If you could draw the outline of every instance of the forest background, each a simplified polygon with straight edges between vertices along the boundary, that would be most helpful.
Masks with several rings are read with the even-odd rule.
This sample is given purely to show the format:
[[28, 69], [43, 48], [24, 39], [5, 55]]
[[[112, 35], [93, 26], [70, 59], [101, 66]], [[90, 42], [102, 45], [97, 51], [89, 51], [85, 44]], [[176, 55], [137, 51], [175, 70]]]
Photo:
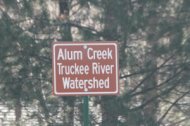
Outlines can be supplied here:
[[[20, 126], [38, 125], [41, 126], [57, 126], [61, 125], [68, 126], [79, 126], [83, 125], [82, 97], [60, 97], [52, 95], [52, 77], [51, 46], [52, 42], [57, 41], [118, 41], [119, 49], [120, 82], [119, 80], [120, 94], [117, 96], [97, 96], [89, 97], [90, 121], [90, 126], [190, 126], [190, 41], [190, 0], [0, 0], [0, 125], [7, 126], [13, 125]], [[11, 117], [9, 113], [13, 113]]]

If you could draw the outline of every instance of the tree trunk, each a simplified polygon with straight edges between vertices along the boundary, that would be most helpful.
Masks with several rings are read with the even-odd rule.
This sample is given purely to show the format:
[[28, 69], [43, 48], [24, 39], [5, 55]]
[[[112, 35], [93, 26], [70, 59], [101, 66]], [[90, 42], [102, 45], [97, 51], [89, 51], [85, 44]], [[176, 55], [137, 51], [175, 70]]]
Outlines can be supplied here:
[[[113, 0], [111, 1], [107, 0], [103, 2], [105, 6], [104, 7], [104, 16], [105, 14], [104, 22], [105, 26], [104, 28], [104, 32], [103, 36], [105, 40], [112, 41], [117, 40], [117, 29], [118, 25], [117, 20], [115, 17], [114, 12], [115, 5], [113, 4], [118, 2]], [[116, 101], [114, 96], [103, 96], [101, 100], [102, 118], [102, 122], [101, 126], [117, 126], [118, 120], [117, 121], [118, 115], [118, 110]]]
[[62, 98], [64, 102], [63, 111], [64, 111], [63, 116], [63, 125], [66, 126], [74, 126], [74, 105], [75, 97], [70, 97], [66, 98], [68, 97], [64, 97]]
[[20, 126], [21, 112], [22, 114], [21, 110], [22, 112], [22, 108], [20, 98], [18, 98], [17, 100], [16, 98], [15, 107], [15, 118], [16, 126]]
[[[157, 60], [156, 53], [154, 49], [154, 47], [157, 41], [158, 41], [157, 34], [157, 28], [156, 30], [157, 22], [153, 19], [157, 19], [158, 18], [154, 15], [149, 19], [150, 21], [148, 24], [148, 28], [149, 32], [148, 36], [147, 45], [150, 46], [150, 51], [146, 54], [145, 59], [146, 64], [145, 65], [146, 69], [148, 69], [152, 70], [152, 72], [147, 74], [151, 74], [151, 75], [148, 80], [144, 82], [144, 90], [149, 89], [147, 88], [152, 88], [156, 87], [157, 83], [157, 74], [155, 70], [157, 70], [154, 68], [157, 68]], [[156, 116], [158, 105], [158, 101], [155, 97], [155, 99], [152, 99], [157, 95], [157, 91], [156, 89], [145, 93], [143, 97], [143, 103], [148, 102], [146, 101], [151, 101], [149, 104], [144, 107], [143, 112], [143, 117], [144, 122], [143, 124], [147, 126], [158, 126], [157, 122], [157, 118]]]
[[117, 110], [118, 109], [116, 103], [115, 105], [115, 101], [114, 97], [108, 97], [104, 96], [103, 98], [102, 96], [101, 108], [102, 106], [102, 122], [101, 126], [117, 126], [118, 121], [117, 118], [118, 117]]
[[[66, 110], [63, 110], [67, 113], [64, 113], [63, 121], [63, 125], [66, 126], [74, 126], [74, 109], [75, 97], [69, 97], [67, 98], [63, 97], [63, 101], [64, 101], [66, 106], [63, 108]], [[71, 26], [67, 24], [63, 25], [61, 28], [61, 32], [60, 30], [62, 38], [61, 42], [62, 41], [72, 41]], [[65, 13], [61, 16], [68, 17], [66, 18], [61, 19], [61, 21], [65, 23], [69, 22], [69, 12], [71, 8], [68, 7], [70, 7], [69, 4], [71, 4], [71, 1], [66, 0], [62, 0], [65, 2], [65, 6], [67, 6], [67, 8], [65, 8], [67, 13]]]
[[[143, 103], [144, 103], [151, 100], [151, 102], [147, 105], [145, 106], [143, 110], [144, 124], [147, 126], [157, 126], [157, 119], [156, 115], [158, 106], [158, 100], [156, 99], [151, 99], [157, 95], [157, 91], [155, 90], [151, 90], [153, 91], [146, 92], [144, 95], [143, 99]], [[144, 90], [147, 90], [145, 89], [156, 87], [157, 81], [156, 73], [155, 75], [154, 73], [144, 84]], [[151, 69], [157, 68], [156, 67], [156, 60], [154, 56], [147, 56], [151, 59], [148, 60], [151, 60], [150, 66], [152, 67]]]

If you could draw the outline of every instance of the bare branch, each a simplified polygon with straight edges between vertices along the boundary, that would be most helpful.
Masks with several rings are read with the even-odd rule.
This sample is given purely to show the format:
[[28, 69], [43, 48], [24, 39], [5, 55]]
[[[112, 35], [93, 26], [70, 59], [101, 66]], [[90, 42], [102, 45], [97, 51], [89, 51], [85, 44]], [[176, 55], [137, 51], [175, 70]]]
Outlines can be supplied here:
[[169, 88], [163, 91], [159, 94], [155, 95], [155, 96], [148, 100], [144, 103], [139, 106], [136, 107], [131, 109], [131, 111], [136, 110], [142, 109], [143, 108], [150, 103], [154, 101], [158, 98], [162, 96], [167, 95], [169, 93], [179, 85], [179, 81], [181, 80], [176, 81], [176, 84], [173, 85]]
[[158, 121], [158, 123], [162, 122], [162, 120], [166, 117], [169, 112], [177, 103], [177, 102], [187, 95], [190, 91], [190, 90], [186, 92], [181, 96], [175, 100], [167, 110], [160, 118]]

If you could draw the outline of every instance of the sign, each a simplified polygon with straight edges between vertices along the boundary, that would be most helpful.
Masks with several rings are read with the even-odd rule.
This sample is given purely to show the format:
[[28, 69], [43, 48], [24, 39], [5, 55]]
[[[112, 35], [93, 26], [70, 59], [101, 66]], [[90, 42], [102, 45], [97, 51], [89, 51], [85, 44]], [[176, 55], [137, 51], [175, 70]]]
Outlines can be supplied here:
[[54, 42], [52, 46], [52, 51], [53, 83], [53, 93], [56, 95], [111, 95], [118, 94], [119, 91], [118, 86], [118, 50], [116, 42], [105, 42], [101, 43], [97, 42], [83, 43], [77, 42], [73, 43], [63, 42]]

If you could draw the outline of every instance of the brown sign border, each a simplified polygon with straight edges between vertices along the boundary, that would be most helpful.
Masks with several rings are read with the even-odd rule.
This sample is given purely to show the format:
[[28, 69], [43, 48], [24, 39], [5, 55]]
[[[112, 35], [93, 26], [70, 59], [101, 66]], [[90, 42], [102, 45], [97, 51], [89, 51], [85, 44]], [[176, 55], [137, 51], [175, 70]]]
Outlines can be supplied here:
[[[52, 45], [52, 79], [53, 83], [52, 81], [53, 90], [52, 90], [54, 95], [63, 96], [71, 96], [78, 95], [82, 96], [95, 95], [115, 95], [119, 94], [119, 62], [118, 51], [118, 47], [117, 42], [113, 41], [105, 41], [103, 42], [53, 42]], [[111, 92], [84, 92], [86, 91], [82, 92], [65, 92], [67, 93], [61, 92], [61, 93], [56, 91], [56, 68], [55, 70], [56, 65], [54, 65], [55, 63], [55, 47], [58, 46], [80, 46], [83, 45], [110, 45], [114, 45], [115, 49], [115, 53], [116, 59], [115, 57], [116, 73], [116, 82], [115, 80], [116, 84], [115, 83], [116, 87], [116, 90]]]

